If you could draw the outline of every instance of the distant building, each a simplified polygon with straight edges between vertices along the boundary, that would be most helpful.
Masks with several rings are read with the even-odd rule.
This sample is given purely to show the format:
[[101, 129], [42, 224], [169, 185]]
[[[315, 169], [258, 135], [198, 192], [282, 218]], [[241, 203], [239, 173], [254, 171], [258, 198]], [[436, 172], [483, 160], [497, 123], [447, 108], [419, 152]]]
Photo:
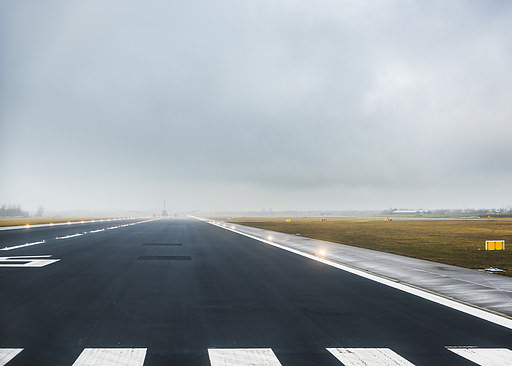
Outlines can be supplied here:
[[430, 213], [430, 211], [422, 209], [414, 210], [408, 210], [396, 209], [392, 209], [391, 211], [391, 215], [396, 215], [415, 216], [419, 216]]

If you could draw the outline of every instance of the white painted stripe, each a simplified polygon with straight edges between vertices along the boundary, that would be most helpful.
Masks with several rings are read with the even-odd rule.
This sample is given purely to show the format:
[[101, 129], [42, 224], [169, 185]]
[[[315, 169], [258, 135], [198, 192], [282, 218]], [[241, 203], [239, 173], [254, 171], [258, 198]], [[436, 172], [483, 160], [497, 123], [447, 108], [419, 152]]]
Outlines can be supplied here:
[[147, 348], [85, 348], [78, 358], [73, 364], [73, 366], [141, 366], [144, 364]]
[[[120, 218], [118, 219], [112, 219], [81, 221], [66, 222], [58, 223], [39, 224], [29, 225], [22, 225], [8, 226], [0, 227], [0, 231], [13, 230], [25, 229], [45, 227], [49, 227], [69, 225], [73, 225], [90, 223], [101, 222], [111, 221], [130, 220], [141, 219], [139, 218]], [[141, 223], [149, 222], [152, 221], [161, 219], [159, 218], [155, 218], [153, 219], [149, 219], [144, 221], [140, 221], [133, 223], [133, 225]]]
[[254, 349], [208, 349], [211, 366], [281, 366], [281, 365], [271, 348], [256, 348]]
[[505, 348], [487, 348], [465, 347], [445, 347], [449, 350], [479, 365], [484, 366], [512, 366], [512, 350]]
[[64, 236], [62, 237], [56, 237], [57, 240], [67, 239], [77, 237], [84, 235], [80, 233], [76, 233], [76, 234]]
[[[46, 227], [60, 226], [69, 225], [73, 225], [89, 223], [101, 222], [108, 221], [106, 220], [84, 220], [82, 221], [62, 222], [58, 223], [38, 224], [19, 225], [9, 226], [0, 227], [0, 231], [35, 228]], [[119, 218], [113, 220], [130, 220], [141, 219], [141, 217], [135, 218], [131, 217], [129, 218]]]
[[512, 330], [512, 319], [487, 311], [483, 309], [450, 299], [444, 297], [440, 295], [429, 292], [419, 288], [402, 283], [354, 268], [292, 248], [237, 230], [230, 227], [226, 227], [216, 222], [192, 216], [189, 216], [219, 227], [273, 246], [331, 266], [391, 287], [411, 294], [465, 313], [493, 323], [507, 328]]
[[104, 231], [106, 229], [96, 229], [98, 230], [92, 230], [88, 232], [90, 233], [95, 233]]
[[19, 248], [31, 246], [45, 243], [45, 240], [43, 240], [41, 241], [28, 243], [14, 246], [8, 247], [7, 247], [0, 249], [1, 250], [7, 251], [8, 250], [18, 249]]
[[391, 350], [387, 348], [327, 348], [327, 350], [346, 366], [414, 366], [414, 365]]
[[48, 258], [52, 255], [44, 255], [42, 256], [24, 256], [4, 257], [0, 257], [0, 262], [5, 262], [2, 264], [0, 264], [0, 267], [7, 268], [34, 267], [43, 267], [51, 264], [60, 261], [60, 259], [37, 259], [40, 258]]
[[18, 354], [24, 349], [20, 348], [12, 349], [8, 348], [0, 348], [0, 366], [4, 366], [5, 365]]
[[[82, 233], [78, 233], [61, 237], [56, 237], [57, 240], [61, 240], [66, 239], [77, 237], [87, 234], [92, 233], [102, 232], [102, 231], [115, 229], [154, 221], [159, 219], [152, 219], [121, 225], [107, 228], [103, 228], [95, 230], [87, 231]], [[0, 248], [0, 251], [4, 251], [16, 249], [36, 245], [46, 243], [46, 240], [22, 244], [9, 247]], [[41, 225], [35, 225], [29, 227], [37, 227], [58, 225], [56, 224], [43, 224]], [[63, 223], [60, 225], [67, 225], [73, 223]], [[89, 222], [98, 222], [95, 220], [93, 221], [86, 221]], [[75, 223], [85, 223], [83, 222], [72, 222]], [[104, 221], [103, 219], [98, 221]], [[119, 220], [121, 219], [116, 219]]]

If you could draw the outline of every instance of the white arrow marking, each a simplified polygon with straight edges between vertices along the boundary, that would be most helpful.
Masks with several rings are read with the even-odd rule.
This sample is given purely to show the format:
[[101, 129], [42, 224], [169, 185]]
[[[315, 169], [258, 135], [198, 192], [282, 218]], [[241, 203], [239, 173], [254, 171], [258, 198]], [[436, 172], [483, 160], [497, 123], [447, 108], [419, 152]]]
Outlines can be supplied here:
[[50, 255], [46, 255], [42, 256], [26, 256], [4, 257], [0, 257], [0, 267], [10, 268], [31, 267], [43, 267], [54, 263], [60, 261], [60, 259], [39, 259], [42, 258], [47, 258], [52, 256]]

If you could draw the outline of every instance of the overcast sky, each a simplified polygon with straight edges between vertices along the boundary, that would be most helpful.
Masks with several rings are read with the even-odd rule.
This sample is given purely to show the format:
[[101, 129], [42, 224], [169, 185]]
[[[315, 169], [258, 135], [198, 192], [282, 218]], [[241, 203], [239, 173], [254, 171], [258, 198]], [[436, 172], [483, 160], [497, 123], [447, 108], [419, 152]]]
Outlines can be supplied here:
[[474, 207], [502, 207], [512, 205], [512, 1], [262, 1], [104, 1], [13, 1], [0, 2], [0, 204], [18, 204], [33, 211], [41, 204], [48, 210], [152, 209], [161, 207], [163, 198], [175, 210], [276, 210]]

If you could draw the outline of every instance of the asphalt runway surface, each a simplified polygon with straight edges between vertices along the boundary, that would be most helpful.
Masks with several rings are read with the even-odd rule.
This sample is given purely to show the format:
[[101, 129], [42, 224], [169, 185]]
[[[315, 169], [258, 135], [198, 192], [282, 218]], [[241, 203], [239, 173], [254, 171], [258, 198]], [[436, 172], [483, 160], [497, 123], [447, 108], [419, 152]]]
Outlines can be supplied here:
[[[511, 330], [443, 306], [196, 220], [164, 219], [97, 232], [99, 225], [43, 228], [0, 232], [0, 247], [45, 239], [44, 244], [0, 252], [0, 312], [0, 365], [15, 366], [127, 365], [134, 366], [278, 365], [289, 366], [316, 365], [364, 365], [350, 359], [373, 360], [375, 365], [476, 365], [467, 359], [445, 347], [478, 347], [469, 351], [464, 348], [458, 353], [488, 351], [488, 359], [506, 364], [512, 343]], [[102, 228], [136, 222], [132, 221], [106, 222]], [[25, 266], [32, 263], [46, 263], [45, 260], [59, 260], [42, 266]], [[74, 233], [87, 232], [80, 236], [56, 240]]]

